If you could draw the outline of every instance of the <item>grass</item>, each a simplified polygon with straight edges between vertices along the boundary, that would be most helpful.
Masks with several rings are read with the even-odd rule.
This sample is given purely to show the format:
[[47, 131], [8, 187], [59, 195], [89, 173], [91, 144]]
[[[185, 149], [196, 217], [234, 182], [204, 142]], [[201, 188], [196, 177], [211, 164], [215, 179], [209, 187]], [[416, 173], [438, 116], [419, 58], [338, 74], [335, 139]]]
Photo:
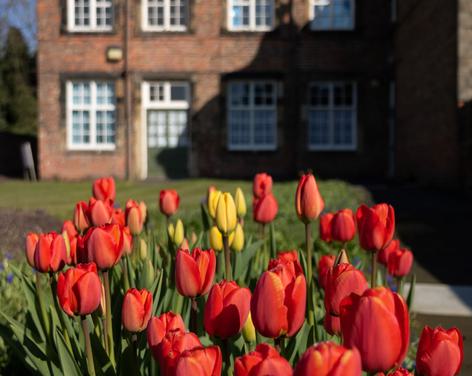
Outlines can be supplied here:
[[[197, 231], [201, 230], [199, 202], [205, 197], [208, 186], [214, 184], [219, 190], [228, 191], [234, 194], [237, 186], [241, 187], [248, 203], [248, 229], [252, 231], [251, 208], [252, 182], [248, 181], [199, 179], [179, 180], [154, 183], [148, 182], [133, 182], [123, 181], [117, 182], [117, 197], [116, 201], [119, 205], [124, 206], [128, 198], [145, 201], [150, 213], [151, 221], [150, 225], [162, 230], [163, 223], [162, 216], [158, 214], [158, 196], [161, 189], [172, 188], [177, 190], [181, 198], [181, 204], [178, 215], [183, 221], [187, 228]], [[64, 182], [48, 181], [33, 183], [12, 180], [0, 183], [0, 207], [17, 208], [27, 210], [43, 209], [48, 213], [63, 220], [72, 218], [74, 204], [81, 199], [87, 201], [91, 194], [91, 181], [83, 182]], [[288, 247], [293, 247], [303, 240], [303, 227], [295, 215], [293, 203], [297, 182], [275, 182], [273, 190], [279, 204], [279, 213], [275, 222], [275, 227], [281, 240], [281, 245]], [[338, 180], [319, 181], [319, 189], [325, 201], [325, 211], [332, 211], [344, 208], [356, 209], [361, 202], [371, 202], [371, 197], [368, 191], [361, 186], [357, 186]]]

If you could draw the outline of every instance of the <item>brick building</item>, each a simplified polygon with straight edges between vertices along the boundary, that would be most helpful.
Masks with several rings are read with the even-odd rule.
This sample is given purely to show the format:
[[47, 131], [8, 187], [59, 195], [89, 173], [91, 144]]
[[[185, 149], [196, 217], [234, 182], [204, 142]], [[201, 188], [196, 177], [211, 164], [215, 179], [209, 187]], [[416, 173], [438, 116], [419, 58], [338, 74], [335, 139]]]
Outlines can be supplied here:
[[[458, 60], [456, 50], [463, 51], [464, 68], [458, 71], [467, 77], [467, 54], [472, 54], [465, 44], [457, 43], [458, 35], [470, 33], [466, 19], [457, 23], [458, 5], [448, 7], [442, 0], [398, 0], [355, 0], [37, 0], [38, 21], [39, 111], [39, 148], [40, 174], [42, 178], [78, 179], [100, 175], [139, 179], [156, 176], [184, 176], [247, 177], [263, 169], [279, 177], [294, 177], [300, 169], [311, 168], [319, 175], [353, 178], [398, 176], [426, 180], [458, 180], [464, 158], [459, 147], [457, 100], [451, 93], [458, 91], [465, 104], [470, 86], [455, 75]], [[467, 0], [457, 0], [462, 8], [469, 7]], [[434, 28], [423, 7], [437, 22]]]

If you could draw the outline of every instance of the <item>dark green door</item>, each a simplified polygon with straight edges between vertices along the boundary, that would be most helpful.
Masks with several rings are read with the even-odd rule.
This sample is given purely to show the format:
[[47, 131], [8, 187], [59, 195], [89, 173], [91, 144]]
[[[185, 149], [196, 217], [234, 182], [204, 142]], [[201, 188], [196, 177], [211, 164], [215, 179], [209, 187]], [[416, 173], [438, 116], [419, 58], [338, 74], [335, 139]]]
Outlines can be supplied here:
[[148, 158], [148, 177], [171, 178], [182, 178], [188, 175], [187, 165], [188, 151], [188, 141], [187, 134], [188, 114], [187, 110], [148, 110], [147, 115]]

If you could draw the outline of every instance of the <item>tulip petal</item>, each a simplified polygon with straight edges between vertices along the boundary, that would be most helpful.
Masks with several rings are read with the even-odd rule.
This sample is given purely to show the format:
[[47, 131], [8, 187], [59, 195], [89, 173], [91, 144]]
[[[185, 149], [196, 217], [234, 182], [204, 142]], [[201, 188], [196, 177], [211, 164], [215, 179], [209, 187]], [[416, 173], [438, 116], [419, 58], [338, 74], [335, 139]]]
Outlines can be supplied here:
[[285, 298], [284, 304], [288, 309], [287, 317], [288, 325], [288, 329], [287, 336], [293, 336], [301, 327], [305, 319], [306, 299], [306, 281], [304, 275], [299, 275], [291, 285], [287, 288]]
[[251, 375], [261, 375], [282, 376], [291, 375], [293, 371], [292, 368], [286, 359], [281, 356], [273, 357], [265, 359], [253, 368]]
[[123, 325], [128, 331], [133, 332], [137, 332], [141, 330], [141, 325], [145, 312], [144, 308], [141, 302], [139, 297], [132, 293], [128, 292], [125, 296], [123, 301], [122, 312], [122, 319]]
[[100, 280], [97, 273], [91, 272], [86, 272], [77, 280], [73, 287], [74, 293], [77, 298], [78, 306], [78, 310], [77, 314], [83, 315], [90, 314], [96, 310], [100, 304], [102, 287]]
[[402, 345], [399, 357], [398, 356], [396, 365], [401, 365], [407, 354], [410, 341], [410, 328], [409, 315], [408, 308], [403, 298], [399, 295], [395, 293], [393, 296], [395, 304], [395, 315], [397, 319], [400, 328], [400, 332], [402, 336]]
[[180, 294], [184, 296], [191, 297], [196, 297], [199, 293], [201, 284], [200, 273], [199, 269], [194, 259], [189, 253], [185, 251], [179, 250], [176, 259], [175, 276], [177, 288]]

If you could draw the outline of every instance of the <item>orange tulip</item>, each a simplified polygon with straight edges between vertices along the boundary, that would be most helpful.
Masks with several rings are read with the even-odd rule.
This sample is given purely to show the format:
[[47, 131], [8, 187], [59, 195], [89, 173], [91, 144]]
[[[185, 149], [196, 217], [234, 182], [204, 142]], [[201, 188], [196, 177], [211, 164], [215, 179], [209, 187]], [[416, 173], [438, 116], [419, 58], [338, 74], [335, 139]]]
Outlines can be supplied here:
[[395, 239], [394, 239], [385, 247], [380, 250], [377, 255], [377, 261], [381, 264], [387, 267], [389, 255], [400, 248], [400, 241]]
[[198, 337], [193, 333], [186, 333], [183, 331], [178, 329], [173, 331], [169, 331], [158, 346], [156, 351], [157, 351], [158, 360], [160, 368], [160, 374], [163, 376], [174, 376], [176, 373], [176, 367], [180, 356], [184, 351], [196, 348], [200, 348], [202, 345]]
[[75, 205], [74, 212], [74, 217], [73, 221], [75, 226], [78, 231], [82, 233], [91, 226], [91, 222], [89, 218], [89, 210], [88, 205], [85, 201], [80, 201]]
[[334, 216], [335, 215], [331, 213], [327, 213], [320, 216], [319, 227], [319, 235], [322, 240], [328, 243], [332, 241], [332, 236], [331, 229], [332, 231], [331, 223]]
[[452, 328], [446, 331], [443, 327], [431, 328], [427, 325], [422, 331], [418, 347], [416, 361], [416, 371], [419, 376], [453, 376], [459, 374], [462, 364], [464, 356], [463, 349], [463, 342], [462, 335], [457, 328]]
[[204, 313], [204, 327], [208, 334], [225, 339], [234, 336], [240, 332], [245, 324], [249, 313], [250, 305], [251, 293], [249, 289], [239, 287], [236, 282], [223, 280], [211, 288], [208, 298], [205, 304]]
[[314, 176], [310, 173], [301, 176], [295, 196], [295, 206], [296, 212], [300, 220], [306, 223], [316, 220], [324, 209], [324, 201], [320, 193]]
[[160, 211], [165, 215], [169, 217], [175, 213], [178, 209], [180, 200], [178, 193], [174, 190], [161, 190], [159, 200]]
[[367, 372], [383, 372], [401, 364], [406, 355], [409, 344], [410, 333], [408, 309], [402, 297], [388, 289], [383, 287], [368, 289], [361, 296], [353, 294], [343, 300], [340, 305], [341, 319], [341, 325], [344, 345], [350, 348], [356, 347], [361, 354], [363, 370]]
[[139, 235], [142, 231], [144, 223], [146, 216], [146, 207], [143, 201], [139, 203], [133, 200], [128, 200], [126, 204], [126, 223], [130, 230], [132, 235]]
[[123, 229], [118, 225], [111, 224], [93, 228], [86, 234], [86, 247], [88, 256], [87, 257], [89, 262], [95, 262], [100, 270], [105, 270], [114, 266], [121, 258], [124, 248], [124, 238]]
[[70, 220], [67, 220], [63, 222], [62, 229], [62, 233], [66, 232], [69, 238], [75, 238], [78, 234], [77, 230], [75, 227], [74, 223]]
[[[34, 267], [37, 271], [45, 273], [52, 272], [56, 272], [60, 270], [64, 267], [67, 260], [67, 253], [65, 240], [62, 236], [54, 232], [52, 232], [45, 234], [39, 234], [34, 253]], [[34, 241], [32, 238], [30, 241]]]
[[124, 254], [129, 254], [132, 252], [133, 246], [133, 237], [128, 227], [120, 227], [122, 232], [123, 244], [122, 249]]
[[306, 281], [296, 255], [296, 251], [279, 255], [277, 259], [271, 261], [269, 265], [269, 270], [263, 273], [258, 281], [251, 300], [251, 315], [256, 330], [266, 337], [275, 338], [284, 335], [291, 337], [299, 330], [303, 323], [305, 318], [306, 296]]
[[259, 173], [255, 175], [253, 183], [253, 193], [254, 197], [258, 198], [262, 198], [264, 196], [272, 194], [272, 177], [266, 173]]
[[200, 347], [184, 351], [180, 356], [177, 362], [175, 376], [186, 376], [190, 375], [195, 376], [220, 376], [222, 369], [222, 356], [220, 348], [217, 346], [212, 346], [208, 347]]
[[97, 269], [94, 263], [78, 264], [76, 267], [70, 268], [64, 273], [59, 274], [57, 286], [57, 294], [59, 302], [63, 310], [70, 316], [77, 315], [85, 315], [93, 313], [99, 306], [101, 301], [102, 285], [99, 277], [97, 273]]
[[361, 365], [361, 360], [359, 352], [355, 348], [351, 350], [347, 349], [342, 346], [329, 342], [322, 342], [308, 348], [299, 360], [294, 372], [294, 376], [309, 376], [313, 375], [320, 376], [332, 376], [336, 375], [343, 376], [361, 376], [362, 372]]
[[331, 231], [332, 239], [341, 242], [346, 242], [351, 241], [354, 237], [356, 233], [356, 225], [354, 217], [352, 210], [348, 209], [342, 209], [334, 214], [331, 224]]
[[324, 301], [326, 313], [324, 325], [329, 334], [339, 334], [341, 330], [339, 318], [340, 312], [340, 304], [343, 299], [353, 293], [361, 296], [368, 287], [368, 283], [363, 273], [352, 265], [347, 263], [342, 263], [329, 269], [326, 279], [325, 294], [325, 299]]
[[325, 289], [327, 282], [327, 277], [329, 269], [334, 265], [336, 259], [336, 255], [323, 255], [320, 259], [320, 260], [318, 264], [318, 282], [321, 288]]
[[387, 267], [389, 274], [396, 277], [402, 277], [407, 275], [410, 271], [412, 267], [413, 263], [413, 253], [409, 250], [405, 248], [400, 249], [396, 250], [389, 255]]
[[253, 205], [253, 217], [256, 222], [264, 224], [268, 224], [274, 220], [277, 214], [278, 210], [278, 204], [276, 198], [272, 194], [268, 194], [259, 198], [254, 198]]
[[286, 359], [279, 354], [276, 349], [266, 343], [257, 344], [256, 350], [237, 358], [236, 358], [234, 366], [234, 376], [264, 376], [268, 375], [275, 376], [283, 376], [292, 375], [292, 368]]
[[26, 239], [25, 250], [26, 258], [30, 266], [34, 268], [35, 267], [34, 256], [37, 244], [39, 239], [39, 235], [31, 232], [27, 234]]
[[216, 258], [213, 250], [203, 250], [196, 248], [190, 254], [187, 250], [179, 249], [177, 252], [175, 268], [175, 276], [177, 289], [180, 294], [187, 297], [194, 297], [206, 294], [210, 289], [214, 279], [216, 267]]
[[94, 226], [99, 226], [107, 224], [111, 222], [112, 217], [113, 213], [113, 209], [108, 202], [100, 200], [96, 200], [94, 197], [90, 198], [88, 207], [90, 220]]
[[146, 289], [139, 290], [132, 288], [126, 292], [123, 300], [122, 311], [122, 323], [125, 329], [131, 332], [142, 332], [147, 326], [151, 316], [152, 302], [152, 294]]
[[359, 233], [359, 240], [361, 245], [365, 250], [372, 251], [379, 251], [390, 243], [394, 234], [395, 228], [395, 216], [393, 207], [390, 205], [382, 203], [383, 204], [377, 204], [370, 208], [365, 205], [361, 205], [358, 209], [356, 215]]
[[113, 224], [117, 224], [121, 226], [125, 226], [126, 224], [125, 214], [121, 208], [115, 208], [112, 213], [111, 222]]
[[158, 347], [161, 342], [168, 332], [178, 330], [185, 331], [185, 325], [181, 316], [172, 312], [162, 313], [159, 317], [152, 317], [149, 321], [147, 328], [147, 341], [153, 356], [158, 361]]
[[106, 177], [100, 178], [95, 180], [92, 188], [93, 196], [98, 200], [107, 201], [113, 203], [115, 200], [116, 195], [115, 182], [113, 177]]

